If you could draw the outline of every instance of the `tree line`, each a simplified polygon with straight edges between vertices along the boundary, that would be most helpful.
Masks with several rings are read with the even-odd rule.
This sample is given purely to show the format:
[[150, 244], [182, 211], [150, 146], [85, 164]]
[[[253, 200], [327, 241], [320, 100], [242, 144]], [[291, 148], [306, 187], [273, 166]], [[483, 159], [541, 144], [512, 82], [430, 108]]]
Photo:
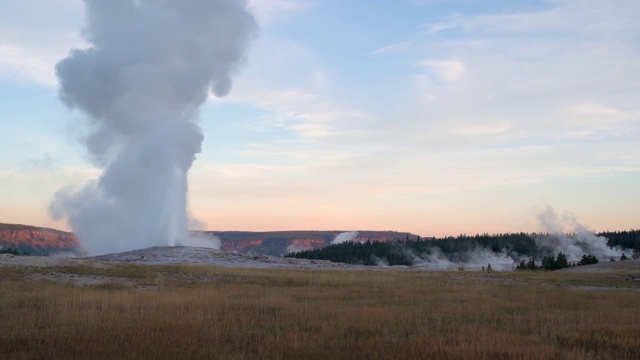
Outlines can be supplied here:
[[0, 248], [0, 254], [9, 254], [17, 256], [27, 256], [31, 255], [31, 253], [25, 250], [26, 251], [20, 251], [19, 249], [9, 248]]
[[[285, 257], [303, 258], [364, 265], [378, 265], [382, 262], [388, 265], [402, 265], [411, 266], [419, 255], [430, 255], [438, 253], [443, 255], [450, 261], [456, 263], [466, 263], [477, 249], [487, 249], [497, 253], [505, 251], [521, 258], [530, 258], [529, 262], [525, 261], [520, 263], [517, 267], [524, 269], [540, 269], [553, 270], [574, 265], [568, 263], [566, 255], [562, 253], [557, 254], [552, 253], [553, 249], [538, 245], [536, 238], [558, 236], [550, 233], [521, 233], [487, 234], [479, 234], [472, 236], [464, 234], [454, 237], [433, 238], [423, 239], [419, 237], [412, 238], [408, 236], [404, 238], [389, 242], [347, 242], [318, 249], [286, 254]], [[607, 238], [607, 245], [611, 247], [619, 246], [626, 248], [634, 249], [633, 258], [640, 258], [640, 230], [629, 230], [631, 231], [603, 232], [595, 235]], [[583, 257], [576, 265], [587, 265], [598, 261], [595, 256], [585, 253]], [[541, 265], [536, 265], [534, 259], [542, 259]], [[568, 238], [577, 234], [566, 234]]]

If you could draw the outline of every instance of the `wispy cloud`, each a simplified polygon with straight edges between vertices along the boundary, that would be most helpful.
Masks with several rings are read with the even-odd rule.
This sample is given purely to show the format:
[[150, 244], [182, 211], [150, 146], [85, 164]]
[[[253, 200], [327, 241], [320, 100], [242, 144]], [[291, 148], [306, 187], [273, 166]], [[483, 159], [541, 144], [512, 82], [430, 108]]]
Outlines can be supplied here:
[[579, 116], [590, 117], [615, 117], [622, 114], [621, 110], [614, 108], [605, 106], [600, 104], [587, 102], [583, 102], [574, 105], [570, 105], [567, 109], [569, 113]]
[[369, 52], [369, 55], [374, 56], [378, 56], [383, 55], [401, 50], [409, 49], [414, 44], [411, 40], [406, 40], [391, 44], [380, 47]]
[[463, 76], [466, 70], [464, 64], [460, 60], [453, 59], [449, 60], [424, 60], [419, 64], [428, 68], [437, 75], [437, 76], [449, 81], [454, 81], [458, 79]]

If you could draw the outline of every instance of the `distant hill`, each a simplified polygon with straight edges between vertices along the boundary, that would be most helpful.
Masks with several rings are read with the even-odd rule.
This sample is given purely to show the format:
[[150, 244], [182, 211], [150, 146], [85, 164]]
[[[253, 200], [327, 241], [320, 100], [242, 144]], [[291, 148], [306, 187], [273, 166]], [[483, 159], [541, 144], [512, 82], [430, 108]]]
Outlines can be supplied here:
[[15, 224], [4, 224], [0, 223], [0, 249], [13, 249], [18, 251], [36, 255], [50, 254], [60, 252], [76, 251], [79, 247], [76, 237], [71, 233], [53, 229]]
[[[265, 232], [227, 231], [206, 231], [205, 233], [217, 236], [222, 241], [222, 249], [226, 251], [236, 251], [261, 255], [279, 256], [294, 251], [312, 250], [322, 248], [330, 244], [338, 235], [347, 233], [340, 231], [287, 231]], [[77, 239], [72, 233], [46, 228], [15, 224], [0, 224], [0, 249], [12, 249], [36, 255], [79, 250], [79, 243]], [[415, 239], [419, 236], [410, 233], [390, 231], [360, 231], [355, 236], [354, 240], [360, 242], [369, 241], [386, 242], [398, 239]]]
[[[291, 252], [319, 249], [328, 246], [339, 235], [348, 233], [343, 231], [279, 231], [273, 232], [207, 231], [205, 233], [217, 236], [222, 241], [222, 249], [226, 251], [238, 251], [240, 252], [278, 256]], [[385, 231], [358, 231], [353, 240], [357, 242], [387, 242], [399, 239], [416, 239], [420, 236], [405, 232]]]

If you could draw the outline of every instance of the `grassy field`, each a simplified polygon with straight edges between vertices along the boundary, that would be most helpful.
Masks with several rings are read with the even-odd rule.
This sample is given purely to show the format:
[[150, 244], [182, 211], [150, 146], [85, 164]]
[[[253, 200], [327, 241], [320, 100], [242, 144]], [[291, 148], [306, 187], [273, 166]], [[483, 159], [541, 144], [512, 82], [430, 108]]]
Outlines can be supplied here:
[[[637, 359], [640, 354], [640, 295], [637, 282], [623, 279], [626, 273], [516, 272], [442, 272], [377, 270], [359, 271], [263, 270], [221, 268], [201, 266], [130, 266], [101, 269], [88, 266], [36, 268], [0, 268], [0, 358], [5, 359], [319, 359]], [[92, 285], [79, 285], [78, 278], [100, 279]]]

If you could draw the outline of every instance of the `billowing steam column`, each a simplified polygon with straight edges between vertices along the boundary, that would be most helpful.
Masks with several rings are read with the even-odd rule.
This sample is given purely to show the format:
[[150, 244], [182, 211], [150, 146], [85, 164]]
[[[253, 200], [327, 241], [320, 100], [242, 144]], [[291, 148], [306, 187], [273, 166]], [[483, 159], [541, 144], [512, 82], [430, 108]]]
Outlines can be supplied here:
[[88, 252], [94, 254], [128, 250], [155, 245], [173, 245], [188, 238], [187, 173], [200, 150], [203, 137], [200, 127], [194, 122], [199, 108], [206, 100], [210, 88], [216, 96], [225, 96], [231, 90], [231, 75], [243, 61], [246, 45], [257, 32], [256, 22], [243, 0], [84, 0], [87, 11], [87, 26], [83, 33], [92, 47], [74, 50], [55, 67], [60, 83], [60, 97], [69, 108], [82, 110], [90, 125], [85, 144], [93, 160], [103, 171], [99, 178], [81, 188], [69, 188], [58, 191], [51, 206], [52, 215], [57, 219], [66, 218]]

